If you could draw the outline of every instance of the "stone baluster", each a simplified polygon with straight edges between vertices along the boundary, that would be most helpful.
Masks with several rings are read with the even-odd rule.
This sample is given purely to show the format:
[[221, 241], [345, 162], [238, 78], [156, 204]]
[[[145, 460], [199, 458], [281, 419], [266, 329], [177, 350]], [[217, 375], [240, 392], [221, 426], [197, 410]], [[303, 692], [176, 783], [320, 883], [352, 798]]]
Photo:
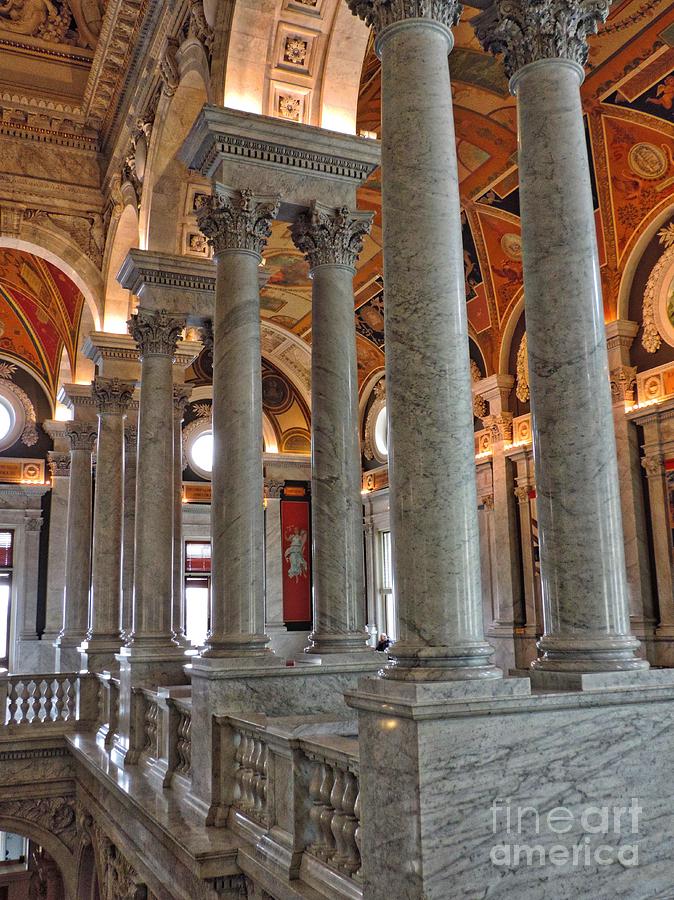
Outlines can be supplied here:
[[121, 623], [122, 633], [125, 640], [131, 635], [133, 618], [133, 595], [135, 544], [136, 475], [138, 431], [136, 422], [130, 423], [127, 416], [124, 435], [125, 446], [124, 467], [124, 513], [123, 536], [122, 591], [122, 619]]
[[258, 265], [280, 203], [277, 198], [257, 198], [249, 191], [237, 192], [218, 185], [212, 198], [198, 211], [199, 226], [213, 247], [217, 269], [216, 293], [213, 326], [213, 424], [214, 458], [212, 478], [212, 558], [211, 627], [203, 657], [239, 657], [272, 656], [264, 626], [264, 590], [261, 356]]
[[173, 514], [173, 591], [172, 622], [173, 638], [178, 645], [185, 647], [189, 645], [185, 633], [184, 584], [183, 565], [183, 457], [182, 422], [192, 389], [184, 384], [173, 384], [173, 435], [174, 439], [173, 458], [174, 473]]
[[342, 209], [330, 209], [316, 202], [296, 220], [291, 230], [294, 243], [307, 256], [312, 284], [312, 520], [314, 575], [314, 627], [307, 652], [321, 654], [369, 650], [365, 628], [365, 600], [363, 552], [360, 447], [358, 429], [358, 387], [353, 285], [356, 261], [371, 226], [371, 214]]
[[377, 0], [346, 0], [350, 8], [376, 30], [375, 47], [382, 64], [382, 196], [386, 290], [385, 323], [391, 517], [400, 636], [385, 674], [392, 678], [424, 681], [498, 678], [502, 673], [490, 663], [492, 648], [484, 641], [477, 501], [474, 463], [472, 399], [455, 136], [447, 54], [454, 44], [450, 28], [458, 19], [462, 7], [458, 1], [423, 3], [418, 0], [382, 3]]
[[92, 452], [97, 437], [93, 423], [75, 421], [67, 423], [66, 430], [71, 446], [70, 476], [68, 504], [66, 554], [66, 579], [65, 583], [63, 628], [57, 641], [58, 666], [60, 671], [80, 670], [80, 653], [78, 648], [86, 637], [88, 622], [91, 556], [92, 498]]
[[122, 644], [120, 627], [121, 623], [122, 547], [124, 503], [124, 420], [136, 386], [116, 378], [99, 378], [93, 382], [92, 391], [98, 414], [97, 464], [94, 509], [92, 564], [92, 589], [87, 640], [82, 644], [83, 662], [90, 671], [118, 668], [115, 658]]
[[580, 91], [588, 51], [586, 39], [608, 15], [609, 0], [588, 3], [580, 0], [497, 0], [475, 20], [478, 37], [487, 50], [505, 53], [505, 67], [518, 102], [519, 169], [525, 301], [545, 632], [538, 646], [542, 656], [532, 664], [540, 680], [581, 684], [583, 673], [638, 669], [649, 665], [635, 656], [639, 642], [631, 635], [616, 456], [594, 211]]
[[138, 345], [141, 358], [141, 390], [138, 429], [138, 444], [136, 506], [135, 573], [133, 612], [133, 631], [129, 644], [131, 648], [145, 648], [163, 652], [178, 650], [172, 639], [171, 625], [173, 585], [173, 515], [174, 511], [173, 418], [173, 358], [184, 321], [169, 315], [163, 310], [152, 312], [141, 310], [129, 320], [130, 331]]

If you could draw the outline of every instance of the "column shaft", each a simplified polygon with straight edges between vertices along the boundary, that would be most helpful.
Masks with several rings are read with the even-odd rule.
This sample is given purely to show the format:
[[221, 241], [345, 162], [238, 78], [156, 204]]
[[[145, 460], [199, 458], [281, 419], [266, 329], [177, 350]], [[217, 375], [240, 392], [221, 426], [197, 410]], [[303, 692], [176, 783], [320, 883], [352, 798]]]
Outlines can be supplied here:
[[319, 654], [368, 650], [365, 626], [365, 601], [360, 446], [358, 430], [358, 389], [353, 284], [356, 258], [362, 247], [362, 236], [370, 231], [371, 217], [366, 213], [351, 213], [346, 209], [330, 210], [314, 202], [309, 213], [302, 215], [293, 226], [292, 232], [296, 245], [307, 254], [312, 280], [312, 521], [314, 577], [314, 627], [307, 652]]
[[435, 20], [413, 19], [386, 27], [377, 38], [382, 64], [382, 146], [387, 397], [389, 424], [389, 465], [395, 576], [401, 635], [393, 650], [393, 667], [386, 672], [389, 676], [427, 680], [499, 676], [500, 672], [488, 663], [492, 650], [484, 640], [473, 435], [473, 420], [456, 153], [447, 53], [452, 41], [448, 28]]
[[125, 429], [124, 486], [123, 550], [122, 575], [122, 618], [121, 625], [122, 633], [125, 639], [131, 635], [133, 616], [133, 596], [135, 541], [136, 478], [137, 452], [137, 425], [127, 423]]
[[174, 639], [182, 646], [187, 644], [185, 632], [184, 586], [183, 563], [183, 459], [182, 424], [185, 408], [192, 390], [182, 385], [174, 385], [173, 392], [174, 411], [173, 430], [174, 445], [173, 450], [174, 479], [173, 486], [173, 584], [172, 627]]

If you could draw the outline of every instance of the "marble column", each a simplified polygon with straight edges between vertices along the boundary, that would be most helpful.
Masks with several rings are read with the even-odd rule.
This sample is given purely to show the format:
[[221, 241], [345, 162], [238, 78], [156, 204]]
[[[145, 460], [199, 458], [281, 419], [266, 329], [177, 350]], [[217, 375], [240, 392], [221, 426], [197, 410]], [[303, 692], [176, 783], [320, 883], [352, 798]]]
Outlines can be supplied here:
[[138, 432], [133, 621], [133, 630], [126, 649], [159, 654], [174, 653], [179, 649], [172, 640], [173, 550], [174, 478], [173, 453], [173, 361], [184, 320], [170, 316], [165, 310], [151, 311], [141, 310], [129, 320], [129, 329], [139, 348], [141, 360], [141, 387]]
[[394, 548], [394, 571], [399, 613], [399, 636], [386, 677], [424, 681], [500, 677], [500, 671], [489, 662], [493, 650], [484, 640], [477, 503], [473, 443], [473, 420], [455, 135], [447, 55], [454, 44], [450, 28], [458, 19], [462, 7], [455, 0], [423, 4], [415, 0], [386, 4], [371, 0], [347, 0], [349, 7], [376, 30], [376, 47], [382, 66], [382, 198], [384, 235], [385, 325], [392, 537]]
[[192, 392], [191, 388], [181, 383], [173, 386], [173, 434], [174, 440], [173, 459], [174, 473], [173, 496], [173, 582], [172, 625], [173, 639], [182, 647], [190, 646], [185, 634], [184, 585], [183, 560], [183, 455], [182, 424], [186, 407]]
[[123, 530], [122, 573], [122, 610], [121, 625], [122, 635], [125, 640], [132, 634], [134, 565], [135, 553], [135, 523], [137, 448], [138, 437], [137, 422], [130, 423], [127, 416], [125, 423], [124, 439], [125, 443], [124, 468], [124, 507]]
[[82, 663], [91, 671], [116, 668], [115, 655], [121, 647], [121, 605], [124, 469], [124, 420], [136, 385], [113, 378], [97, 377], [92, 384], [92, 393], [98, 413], [98, 429], [94, 507], [92, 562], [92, 582], [88, 636], [81, 649], [83, 653]]
[[609, 0], [589, 4], [580, 0], [498, 0], [475, 20], [478, 37], [487, 49], [505, 53], [505, 64], [518, 104], [519, 168], [525, 299], [545, 633], [539, 644], [541, 658], [533, 663], [534, 670], [581, 677], [583, 673], [638, 669], [649, 665], [636, 657], [639, 642], [631, 635], [614, 430], [612, 416], [594, 211], [580, 92], [587, 52], [586, 38], [608, 14]]
[[[65, 572], [68, 500], [70, 468], [70, 451], [55, 450], [48, 452], [48, 464], [51, 481], [51, 499], [49, 517], [49, 538], [48, 551], [46, 613], [45, 630], [42, 636], [42, 641], [53, 645], [59, 634], [63, 625], [63, 600], [65, 585]], [[64, 423], [59, 423], [62, 434], [65, 430]], [[47, 431], [50, 423], [45, 423]]]
[[214, 249], [217, 272], [213, 333], [213, 422], [214, 460], [212, 478], [212, 537], [211, 628], [203, 656], [207, 658], [272, 656], [264, 626], [264, 588], [261, 352], [258, 271], [261, 255], [279, 207], [278, 198], [257, 198], [249, 191], [238, 192], [218, 185], [212, 198], [199, 210], [199, 225]]
[[331, 654], [370, 650], [365, 625], [365, 600], [361, 482], [361, 461], [358, 414], [358, 388], [353, 283], [357, 258], [362, 249], [364, 235], [369, 234], [372, 217], [370, 213], [328, 208], [314, 201], [310, 210], [298, 217], [290, 230], [295, 244], [307, 256], [312, 282], [312, 521], [314, 584], [314, 623], [306, 653]]
[[64, 598], [63, 628], [56, 643], [57, 649], [57, 665], [60, 671], [77, 671], [80, 667], [80, 654], [78, 648], [87, 635], [91, 563], [92, 515], [92, 453], [96, 438], [96, 431], [93, 423], [73, 421], [67, 423], [66, 429], [71, 445], [71, 454], [66, 547], [66, 576]]

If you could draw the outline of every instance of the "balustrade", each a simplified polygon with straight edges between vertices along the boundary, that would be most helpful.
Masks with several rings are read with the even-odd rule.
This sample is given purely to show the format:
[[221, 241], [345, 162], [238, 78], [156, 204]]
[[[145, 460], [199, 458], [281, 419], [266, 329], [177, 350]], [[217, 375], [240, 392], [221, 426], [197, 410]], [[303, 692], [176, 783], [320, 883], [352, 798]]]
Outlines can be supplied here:
[[77, 721], [78, 715], [78, 698], [81, 676], [76, 673], [66, 673], [54, 674], [50, 673], [42, 675], [7, 675], [4, 679], [6, 687], [6, 703], [3, 725], [37, 726], [46, 723], [64, 723]]

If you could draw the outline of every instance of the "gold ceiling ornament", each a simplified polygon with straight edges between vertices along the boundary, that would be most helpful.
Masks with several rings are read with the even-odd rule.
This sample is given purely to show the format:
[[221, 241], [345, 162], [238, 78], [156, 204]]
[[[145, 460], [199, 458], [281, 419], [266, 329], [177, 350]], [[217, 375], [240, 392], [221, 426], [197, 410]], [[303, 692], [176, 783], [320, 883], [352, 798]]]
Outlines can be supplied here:
[[669, 167], [669, 162], [665, 150], [655, 144], [647, 142], [640, 142], [633, 145], [628, 154], [628, 165], [632, 172], [643, 179], [656, 180], [662, 178], [666, 173]]
[[517, 354], [516, 369], [516, 395], [518, 400], [523, 403], [528, 403], [530, 396], [528, 362], [527, 343], [526, 331], [522, 336]]
[[674, 223], [671, 222], [659, 230], [658, 237], [660, 244], [667, 248], [671, 247], [674, 243]]
[[[484, 418], [488, 412], [488, 405], [484, 397], [479, 394], [473, 394], [473, 415], [478, 418]], [[470, 359], [471, 380], [473, 384], [478, 383], [482, 378], [482, 374], [476, 361], [472, 359]]]

